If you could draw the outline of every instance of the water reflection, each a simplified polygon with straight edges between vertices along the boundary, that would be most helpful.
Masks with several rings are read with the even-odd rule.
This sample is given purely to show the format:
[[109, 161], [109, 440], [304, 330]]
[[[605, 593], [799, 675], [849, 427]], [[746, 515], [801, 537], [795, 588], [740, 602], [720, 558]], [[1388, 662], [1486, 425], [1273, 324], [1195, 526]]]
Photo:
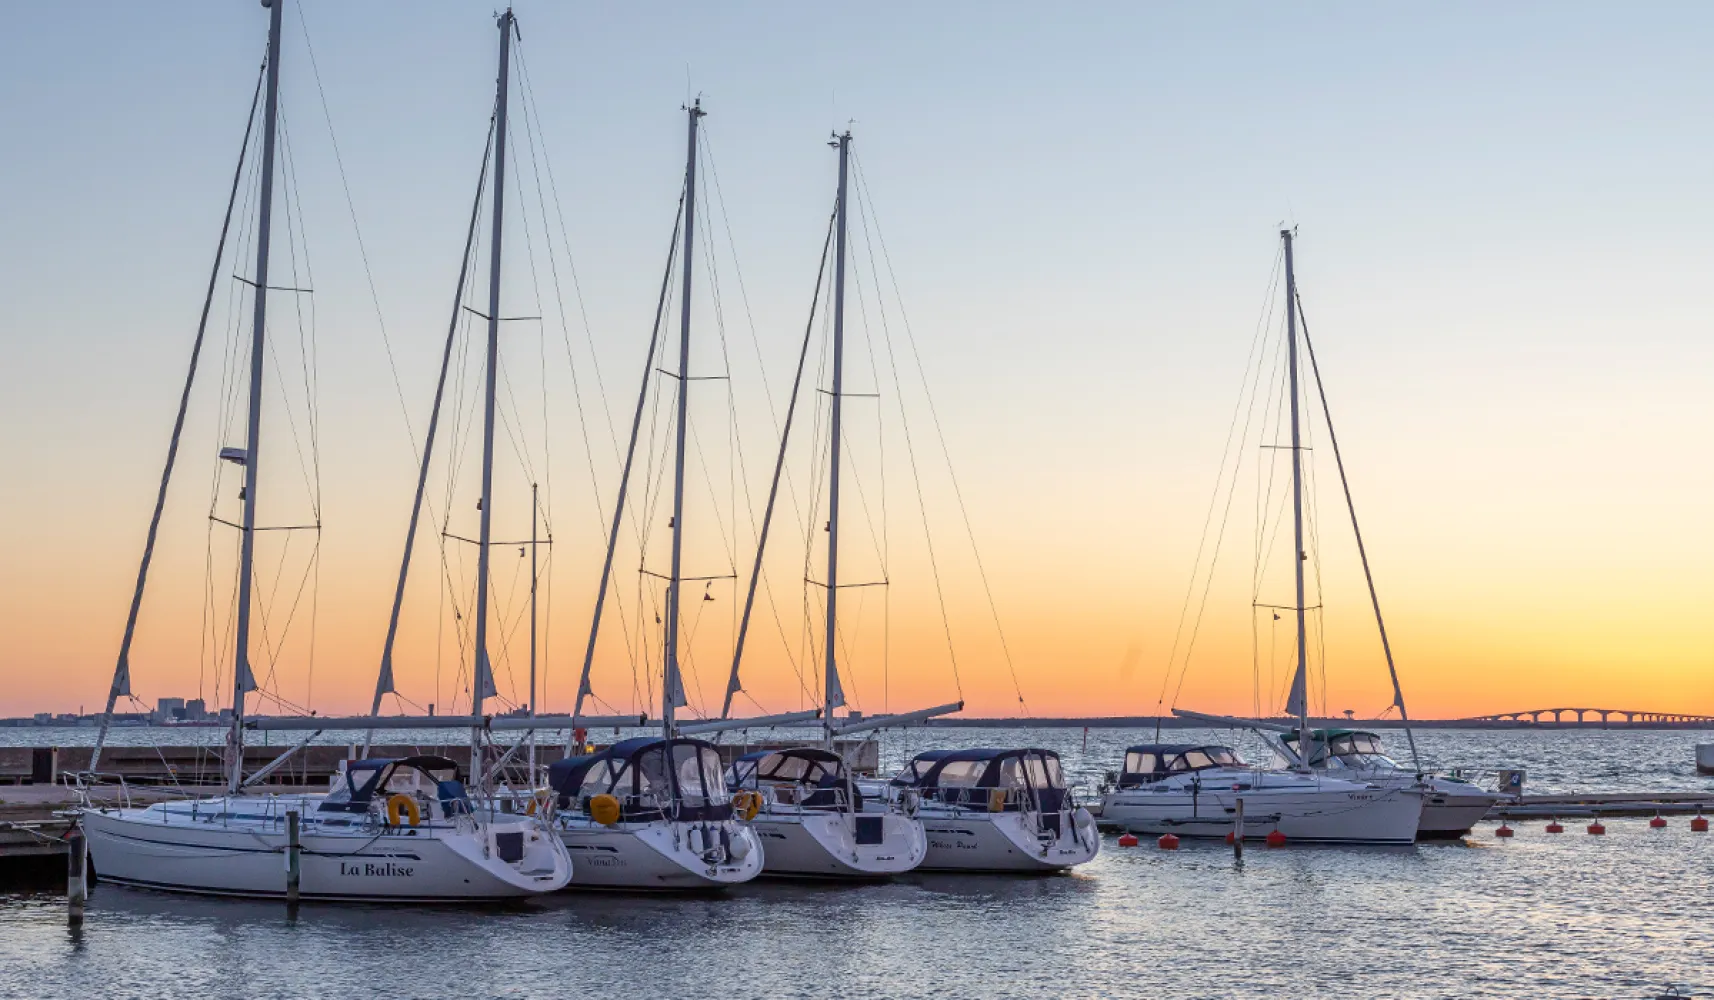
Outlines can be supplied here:
[[[1469, 841], [1374, 849], [1248, 844], [1241, 864], [1228, 845], [1186, 840], [1178, 851], [1120, 847], [1108, 836], [1096, 861], [1069, 874], [1001, 877], [919, 873], [875, 884], [754, 883], [720, 895], [678, 896], [577, 893], [495, 907], [391, 908], [305, 903], [293, 921], [282, 904], [189, 898], [97, 886], [81, 933], [66, 930], [64, 896], [43, 892], [0, 896], [0, 996], [352, 998], [384, 994], [415, 997], [793, 997], [1258, 996], [1272, 992], [1419, 997], [1656, 996], [1668, 982], [1687, 983], [1689, 995], [1714, 995], [1714, 911], [1707, 872], [1714, 869], [1714, 835], [1691, 833], [1682, 817], [1656, 832], [1642, 819], [1612, 821], [1607, 837], [1544, 834], [1541, 822], [1519, 824], [1515, 840], [1499, 842], [1488, 825]], [[1652, 772], [1613, 779], [1633, 787], [1659, 780], [1704, 787], [1689, 771], [1691, 734], [1582, 733], [1522, 739], [1513, 734], [1424, 734], [1424, 748], [1465, 760], [1500, 753], [1571, 787], [1592, 787], [1649, 740]], [[1098, 777], [1133, 733], [1093, 734], [1086, 752], [1075, 729], [1008, 732], [928, 731], [888, 740], [886, 753], [896, 761], [923, 744], [1033, 743], [1058, 749], [1082, 781]]]

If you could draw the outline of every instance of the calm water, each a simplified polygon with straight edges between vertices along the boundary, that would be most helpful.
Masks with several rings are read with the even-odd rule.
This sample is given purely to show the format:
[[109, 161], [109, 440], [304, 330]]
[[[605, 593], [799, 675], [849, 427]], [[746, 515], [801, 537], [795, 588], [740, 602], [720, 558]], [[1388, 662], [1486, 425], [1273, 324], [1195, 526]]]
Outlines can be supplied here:
[[[195, 900], [99, 886], [81, 934], [66, 930], [62, 896], [0, 895], [0, 996], [415, 997], [419, 996], [786, 997], [1236, 996], [1337, 991], [1348, 997], [1649, 997], [1673, 981], [1714, 997], [1714, 835], [1691, 834], [1683, 817], [1663, 832], [1638, 819], [1613, 820], [1604, 839], [1573, 831], [1549, 837], [1534, 823], [1502, 843], [1484, 826], [1466, 843], [1385, 849], [1251, 848], [1239, 864], [1224, 846], [1119, 849], [1109, 836], [1097, 861], [1063, 877], [910, 876], [889, 884], [852, 887], [758, 883], [717, 897], [563, 895], [496, 910], [307, 906], [291, 921], [281, 905]], [[1425, 757], [1441, 765], [1525, 766], [1532, 789], [1711, 788], [1714, 781], [1693, 774], [1694, 733], [1427, 733], [1419, 737]], [[883, 759], [896, 760], [923, 744], [1036, 743], [1059, 748], [1075, 777], [1092, 782], [1138, 734], [1093, 731], [1086, 754], [1077, 730], [931, 730], [887, 737]]]

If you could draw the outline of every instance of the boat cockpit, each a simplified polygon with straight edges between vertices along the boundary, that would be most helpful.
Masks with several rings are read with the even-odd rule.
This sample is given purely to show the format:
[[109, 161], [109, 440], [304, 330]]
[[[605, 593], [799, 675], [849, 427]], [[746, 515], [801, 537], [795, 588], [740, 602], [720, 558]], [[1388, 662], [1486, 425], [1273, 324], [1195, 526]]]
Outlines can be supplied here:
[[825, 749], [801, 747], [776, 750], [758, 751], [739, 757], [727, 772], [726, 781], [733, 790], [766, 792], [775, 803], [809, 809], [844, 809], [862, 810], [863, 798], [839, 755]]
[[[421, 755], [404, 758], [380, 758], [348, 761], [329, 793], [320, 802], [317, 812], [366, 814], [379, 803], [388, 804], [390, 822], [398, 822], [390, 817], [393, 810], [414, 808], [418, 818], [435, 815], [431, 807], [438, 807], [439, 818], [446, 819], [472, 812], [460, 769], [454, 761], [441, 756]], [[390, 805], [395, 796], [403, 796], [412, 803], [411, 808]]]
[[1123, 769], [1116, 782], [1118, 788], [1131, 788], [1154, 783], [1173, 776], [1217, 768], [1233, 767], [1240, 768], [1247, 766], [1230, 747], [1200, 744], [1146, 744], [1128, 748]]
[[919, 755], [891, 780], [893, 785], [917, 789], [924, 801], [997, 812], [1032, 810], [1053, 814], [1066, 807], [1068, 796], [1060, 761], [1055, 752], [1037, 748], [983, 749], [929, 751]]
[[638, 737], [621, 741], [600, 752], [561, 760], [549, 766], [549, 783], [558, 798], [558, 808], [588, 811], [591, 798], [607, 794], [618, 801], [620, 822], [646, 822], [664, 819], [718, 823], [731, 817], [732, 810], [718, 750], [711, 743], [685, 738]]

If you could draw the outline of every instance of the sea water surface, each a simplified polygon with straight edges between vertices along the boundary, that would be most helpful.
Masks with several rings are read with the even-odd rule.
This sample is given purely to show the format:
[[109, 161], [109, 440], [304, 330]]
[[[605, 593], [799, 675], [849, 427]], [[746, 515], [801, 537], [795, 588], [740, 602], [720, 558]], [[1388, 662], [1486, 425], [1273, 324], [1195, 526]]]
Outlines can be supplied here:
[[[1380, 849], [1249, 846], [1240, 862], [1226, 845], [1189, 842], [1173, 853], [1151, 844], [1124, 850], [1108, 835], [1096, 861], [1059, 876], [910, 875], [879, 885], [759, 882], [717, 895], [562, 894], [497, 908], [305, 905], [291, 918], [282, 904], [196, 899], [98, 885], [81, 931], [66, 929], [63, 895], [23, 890], [0, 895], [0, 996], [211, 997], [934, 997], [1245, 997], [1281, 994], [1369, 997], [1652, 997], [1679, 983], [1688, 995], [1714, 996], [1714, 834], [1693, 834], [1682, 816], [1653, 831], [1644, 819], [1611, 819], [1606, 837], [1586, 836], [1579, 820], [1555, 837], [1534, 821], [1503, 842], [1486, 823], [1465, 841]], [[1425, 730], [1416, 734], [1425, 762], [1435, 766], [1524, 767], [1535, 791], [1671, 789], [1714, 791], [1714, 780], [1694, 774], [1694, 732]], [[1093, 784], [1129, 743], [1153, 739], [1153, 732], [1091, 730], [1059, 729], [935, 729], [883, 736], [883, 761], [889, 766], [928, 746], [1037, 745], [1059, 750], [1075, 783]], [[1168, 730], [1165, 740], [1235, 742], [1254, 760], [1259, 748], [1234, 734]], [[4, 733], [5, 742], [86, 742], [78, 730], [44, 741], [42, 729]], [[1409, 756], [1402, 733], [1383, 732], [1395, 756]], [[120, 731], [127, 742], [159, 734]]]

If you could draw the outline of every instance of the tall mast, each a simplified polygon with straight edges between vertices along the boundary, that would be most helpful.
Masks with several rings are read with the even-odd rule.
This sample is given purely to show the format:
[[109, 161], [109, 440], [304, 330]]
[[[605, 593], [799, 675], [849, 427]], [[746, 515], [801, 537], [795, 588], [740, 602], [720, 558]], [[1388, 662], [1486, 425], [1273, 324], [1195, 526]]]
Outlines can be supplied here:
[[[493, 471], [502, 259], [510, 44], [515, 21], [510, 8], [498, 18], [500, 41], [495, 122], [495, 174], [493, 196], [484, 415], [477, 595], [475, 614], [475, 666], [472, 693], [472, 716], [481, 717], [485, 699], [495, 694], [487, 647]], [[481, 789], [484, 776], [481, 755], [481, 728], [471, 729], [471, 786]]]
[[1352, 526], [1353, 532], [1375, 615], [1379, 634], [1394, 692], [1394, 704], [1398, 708], [1416, 768], [1421, 773], [1422, 766], [1407, 711], [1398, 674], [1365, 546], [1356, 514], [1348, 477], [1345, 470], [1324, 386], [1307, 324], [1300, 312], [1305, 344], [1328, 432], [1329, 442], [1333, 451]]
[[[428, 477], [433, 457], [448, 375], [461, 318], [478, 227], [483, 190], [486, 186], [491, 153], [493, 121], [485, 148], [466, 236], [440, 369], [426, 432], [412, 508], [405, 537], [402, 556], [370, 716], [379, 715], [384, 695], [396, 691], [393, 667], [393, 657]], [[372, 729], [365, 734], [363, 754], [367, 756], [373, 733]]]
[[1307, 690], [1307, 638], [1304, 564], [1306, 560], [1302, 506], [1302, 460], [1299, 403], [1299, 370], [1297, 344], [1296, 288], [1292, 246], [1293, 233], [1288, 229], [1281, 231], [1285, 264], [1288, 331], [1288, 372], [1290, 403], [1294, 530], [1294, 565], [1296, 598], [1297, 666], [1288, 703], [1288, 712], [1295, 712], [1299, 721], [1298, 749], [1302, 764], [1307, 768], [1311, 758]]
[[249, 660], [250, 625], [253, 596], [254, 542], [259, 473], [259, 448], [265, 348], [265, 333], [278, 100], [282, 13], [285, 0], [271, 0], [261, 177], [256, 264], [253, 278], [254, 304], [241, 532], [231, 730], [227, 780], [229, 793], [236, 794], [242, 785], [243, 757], [243, 722], [246, 693], [256, 687]]
[[828, 546], [827, 557], [824, 698], [823, 724], [826, 744], [830, 750], [834, 739], [833, 709], [845, 703], [837, 669], [837, 624], [839, 512], [842, 426], [842, 405], [847, 219], [848, 165], [851, 134], [848, 129], [837, 136], [835, 144], [839, 152], [838, 190], [836, 208], [834, 298], [833, 369], [831, 393]]
[[567, 734], [568, 755], [575, 739], [576, 721], [581, 715], [585, 698], [592, 693], [591, 676], [596, 644], [624, 512], [629, 483], [650, 383], [654, 374], [655, 357], [661, 334], [661, 323], [670, 290], [670, 281], [682, 218], [683, 194], [670, 241], [667, 264], [663, 274], [648, 348], [614, 510], [609, 530], [607, 547], [597, 591], [590, 633], [573, 710], [573, 724]]
[[686, 703], [679, 666], [680, 592], [682, 588], [682, 540], [684, 536], [684, 480], [688, 419], [688, 367], [690, 347], [696, 178], [697, 136], [700, 118], [704, 116], [699, 97], [687, 111], [688, 129], [682, 262], [683, 275], [680, 340], [670, 578], [667, 593], [662, 719], [664, 735], [671, 739], [675, 730], [675, 709]]
[[169, 443], [156, 502], [149, 526], [111, 687], [87, 770], [96, 772], [118, 699], [122, 696], [131, 697], [129, 654], [135, 634], [156, 542], [202, 351], [214, 294], [218, 283], [235, 205], [265, 79], [266, 65], [260, 68], [225, 212], [190, 360], [184, 387]]

